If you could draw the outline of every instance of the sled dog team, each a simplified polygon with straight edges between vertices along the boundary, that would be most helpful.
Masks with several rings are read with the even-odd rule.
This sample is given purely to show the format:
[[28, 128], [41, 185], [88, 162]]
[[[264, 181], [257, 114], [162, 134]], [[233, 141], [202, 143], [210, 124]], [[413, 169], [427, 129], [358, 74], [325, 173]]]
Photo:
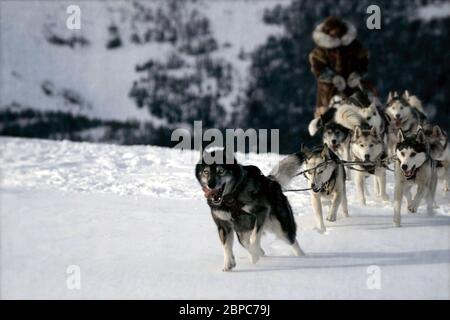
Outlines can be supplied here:
[[[372, 176], [374, 193], [382, 201], [390, 200], [386, 192], [386, 171], [391, 163], [395, 164], [394, 219], [394, 226], [400, 227], [402, 199], [406, 198], [408, 212], [416, 213], [419, 205], [425, 200], [428, 215], [433, 214], [438, 179], [443, 180], [445, 191], [449, 191], [450, 165], [450, 151], [447, 135], [439, 126], [429, 124], [419, 99], [405, 90], [404, 94], [390, 93], [384, 108], [376, 98], [370, 100], [360, 92], [348, 98], [336, 96], [331, 100], [328, 110], [321, 116], [311, 121], [308, 128], [311, 135], [322, 134], [323, 145], [310, 149], [302, 147], [300, 151], [285, 157], [267, 177], [255, 166], [245, 166], [238, 164], [233, 154], [223, 150], [204, 152], [202, 158], [195, 168], [195, 175], [201, 186], [217, 227], [224, 252], [224, 271], [230, 271], [236, 264], [232, 249], [235, 233], [239, 242], [249, 252], [252, 263], [256, 263], [264, 253], [260, 243], [261, 237], [266, 230], [272, 232], [291, 246], [295, 255], [304, 255], [296, 239], [296, 225], [291, 207], [283, 191], [293, 178], [301, 174], [308, 180], [313, 210], [316, 218], [318, 231], [323, 233], [326, 229], [323, 217], [323, 203], [330, 203], [326, 219], [331, 222], [336, 221], [338, 212], [345, 218], [349, 216], [346, 192], [346, 180], [353, 175], [359, 201], [366, 205], [366, 177]], [[415, 185], [416, 189], [414, 196], [411, 191]]]

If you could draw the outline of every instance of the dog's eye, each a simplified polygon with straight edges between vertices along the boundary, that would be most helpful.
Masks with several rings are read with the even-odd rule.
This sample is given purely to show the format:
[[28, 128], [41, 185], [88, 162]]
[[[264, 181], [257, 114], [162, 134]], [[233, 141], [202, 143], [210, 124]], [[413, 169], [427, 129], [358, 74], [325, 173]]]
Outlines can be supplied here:
[[360, 147], [364, 147], [364, 145], [362, 144], [360, 144]]
[[372, 147], [375, 145], [371, 144], [368, 146], [372, 148]]
[[416, 152], [412, 152], [410, 156], [411, 157], [415, 157], [416, 156]]
[[223, 168], [219, 167], [218, 169], [217, 167], [217, 174], [222, 175], [226, 172], [225, 171]]
[[205, 168], [203, 171], [203, 174], [208, 175], [210, 173], [210, 169], [209, 168]]
[[374, 111], [373, 116], [376, 116], [376, 112], [375, 113]]
[[401, 105], [400, 110], [403, 110], [405, 108], [402, 106]]
[[401, 154], [404, 158], [405, 154], [404, 151], [403, 153], [402, 151]]

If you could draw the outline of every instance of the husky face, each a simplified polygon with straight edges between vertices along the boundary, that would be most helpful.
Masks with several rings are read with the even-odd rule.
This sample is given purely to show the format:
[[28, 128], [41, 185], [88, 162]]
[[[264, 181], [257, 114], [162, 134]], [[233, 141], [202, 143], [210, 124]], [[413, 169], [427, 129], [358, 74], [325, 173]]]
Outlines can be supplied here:
[[323, 136], [323, 140], [324, 144], [328, 145], [335, 152], [338, 150], [341, 145], [346, 139], [348, 135], [348, 129], [345, 128], [333, 122], [326, 125], [324, 129]]
[[333, 174], [337, 168], [337, 164], [333, 161], [329, 161], [338, 156], [334, 155], [331, 150], [325, 144], [322, 150], [310, 151], [306, 149], [302, 149], [305, 155], [305, 170], [309, 170], [305, 173], [309, 182], [309, 186], [313, 191], [317, 193], [323, 191], [325, 186], [327, 182], [329, 182]]
[[[196, 177], [201, 186], [208, 203], [212, 206], [220, 206], [224, 196], [228, 194], [232, 190], [236, 180], [235, 177], [240, 173], [240, 168], [233, 156], [228, 154], [222, 150], [217, 150], [210, 152], [205, 152], [202, 157], [201, 161], [196, 165], [195, 172]], [[211, 159], [217, 159], [212, 162], [210, 161], [205, 161], [208, 156]], [[230, 157], [232, 158], [230, 162]]]
[[438, 126], [425, 125], [423, 128], [424, 133], [429, 147], [430, 155], [433, 159], [438, 160], [442, 160], [447, 155], [445, 154], [448, 144], [448, 139], [446, 133]]
[[378, 129], [378, 130], [381, 128], [382, 124], [382, 118], [376, 105], [373, 104], [368, 107], [364, 108], [361, 108], [360, 113], [360, 114], [366, 121], [370, 126], [370, 127], [374, 127]]
[[351, 145], [351, 149], [354, 155], [359, 159], [363, 161], [374, 161], [378, 159], [384, 151], [384, 146], [382, 138], [379, 135], [377, 130], [374, 126], [369, 130], [364, 130], [359, 127], [356, 127], [352, 138]]
[[386, 109], [386, 113], [390, 119], [390, 123], [397, 129], [401, 128], [404, 123], [412, 116], [412, 111], [411, 107], [406, 99], [398, 96], [393, 96], [388, 103]]
[[420, 128], [416, 135], [405, 137], [405, 136], [402, 130], [399, 130], [398, 135], [398, 142], [396, 146], [396, 154], [397, 158], [400, 163], [400, 167], [406, 179], [414, 179], [417, 169], [423, 165], [427, 159], [426, 146], [426, 138], [424, 132]]

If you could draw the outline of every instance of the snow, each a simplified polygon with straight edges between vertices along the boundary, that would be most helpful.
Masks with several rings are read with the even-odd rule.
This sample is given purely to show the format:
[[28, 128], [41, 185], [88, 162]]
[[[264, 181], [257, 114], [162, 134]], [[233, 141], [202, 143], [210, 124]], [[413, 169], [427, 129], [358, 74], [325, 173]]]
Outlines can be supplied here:
[[[14, 103], [40, 110], [64, 111], [99, 119], [123, 121], [127, 120], [150, 121], [156, 125], [161, 125], [161, 119], [151, 116], [147, 110], [138, 108], [129, 96], [132, 84], [141, 76], [135, 72], [135, 66], [151, 59], [165, 61], [174, 48], [167, 44], [153, 43], [137, 46], [127, 42], [120, 48], [113, 50], [106, 49], [106, 43], [109, 38], [108, 27], [113, 22], [119, 25], [123, 33], [129, 32], [129, 13], [131, 1], [122, 2], [86, 1], [7, 1], [0, 3], [0, 34], [1, 46], [0, 63], [2, 67], [0, 71], [0, 96], [1, 100], [0, 107], [4, 107]], [[222, 98], [229, 117], [232, 110], [232, 104], [244, 88], [248, 74], [249, 59], [244, 61], [237, 58], [241, 49], [248, 53], [265, 41], [269, 35], [277, 31], [276, 27], [265, 25], [262, 19], [263, 9], [274, 5], [282, 0], [252, 2], [246, 1], [214, 1], [214, 5], [206, 1], [189, 3], [210, 18], [213, 35], [221, 47], [213, 55], [225, 59], [234, 66], [234, 93]], [[40, 86], [47, 81], [52, 82], [57, 92], [69, 87], [84, 98], [86, 106], [82, 107], [66, 103], [62, 97], [46, 96]], [[68, 48], [49, 44], [45, 39], [44, 35], [47, 29], [63, 37], [82, 36], [90, 41], [90, 45], [85, 47]], [[66, 26], [67, 6], [77, 4], [81, 10], [81, 30], [68, 30]], [[145, 1], [147, 5], [164, 7], [164, 1]], [[231, 46], [227, 48], [221, 48], [227, 41]], [[128, 38], [124, 34], [124, 42]]]
[[[308, 193], [292, 193], [288, 195], [294, 210], [299, 230], [298, 239], [307, 256], [294, 258], [287, 246], [269, 234], [262, 239], [267, 255], [255, 265], [251, 264], [245, 251], [235, 242], [237, 268], [229, 273], [222, 273], [222, 249], [207, 206], [193, 175], [193, 168], [198, 153], [150, 146], [121, 146], [0, 137], [1, 155], [0, 159], [1, 177], [0, 195], [1, 221], [1, 290], [3, 298], [57, 298], [77, 299], [81, 298], [226, 299], [274, 299], [365, 298], [370, 299], [429, 298], [450, 299], [450, 206], [448, 193], [439, 192], [437, 200], [440, 207], [432, 217], [426, 216], [422, 206], [417, 215], [403, 214], [403, 228], [392, 228], [392, 205], [369, 198], [367, 208], [357, 204], [354, 199], [355, 189], [352, 181], [348, 185], [350, 218], [327, 224], [328, 228], [324, 235], [316, 232]], [[267, 174], [276, 162], [278, 155], [237, 154], [240, 161], [257, 165]], [[67, 267], [80, 266], [81, 286], [79, 290], [67, 288]], [[368, 289], [369, 266], [378, 266], [380, 273], [380, 289]], [[388, 192], [392, 198], [393, 182], [389, 172]], [[305, 186], [305, 180], [300, 177], [295, 186]]]

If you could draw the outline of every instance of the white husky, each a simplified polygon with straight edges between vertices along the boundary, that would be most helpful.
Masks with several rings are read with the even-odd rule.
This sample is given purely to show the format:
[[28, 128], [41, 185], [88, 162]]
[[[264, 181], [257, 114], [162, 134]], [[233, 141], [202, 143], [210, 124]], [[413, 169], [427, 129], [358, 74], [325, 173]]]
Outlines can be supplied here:
[[426, 118], [421, 101], [414, 95], [412, 95], [406, 90], [401, 97], [397, 92], [391, 93], [390, 91], [386, 105], [385, 113], [389, 121], [389, 136], [388, 138], [389, 146], [388, 150], [390, 155], [394, 155], [395, 146], [398, 142], [397, 136], [397, 132], [400, 128], [405, 134], [415, 133], [420, 125], [421, 125], [425, 122]]
[[386, 170], [385, 163], [382, 162], [387, 159], [387, 154], [385, 150], [385, 145], [376, 128], [364, 129], [357, 127], [355, 130], [350, 143], [350, 148], [353, 161], [357, 161], [366, 162], [366, 163], [355, 165], [355, 184], [360, 202], [364, 205], [366, 204], [365, 191], [365, 178], [370, 175], [374, 176], [375, 194], [385, 201], [389, 200], [388, 196], [386, 193]]
[[322, 200], [331, 200], [331, 204], [327, 220], [332, 222], [336, 220], [337, 212], [340, 206], [342, 209], [342, 213], [343, 217], [348, 217], [348, 211], [345, 180], [345, 171], [343, 165], [339, 163], [339, 158], [326, 146], [316, 148], [310, 151], [305, 146], [302, 150], [305, 158], [305, 164], [306, 176], [309, 181], [309, 186], [311, 189], [311, 197], [312, 205], [316, 218], [318, 231], [322, 233], [326, 231], [323, 219], [322, 208]]

